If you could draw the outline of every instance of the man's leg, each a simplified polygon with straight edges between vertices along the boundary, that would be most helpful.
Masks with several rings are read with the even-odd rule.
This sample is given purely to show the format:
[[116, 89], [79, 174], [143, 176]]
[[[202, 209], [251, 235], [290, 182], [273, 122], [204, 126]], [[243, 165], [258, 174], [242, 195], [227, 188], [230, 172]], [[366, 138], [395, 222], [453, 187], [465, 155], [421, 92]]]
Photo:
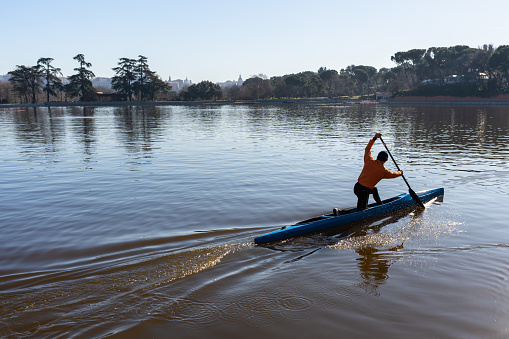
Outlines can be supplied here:
[[371, 190], [363, 186], [358, 183], [354, 186], [354, 192], [357, 197], [358, 197], [357, 208], [358, 211], [366, 209], [368, 204], [369, 196]]
[[373, 196], [373, 197], [377, 203], [381, 205], [382, 203], [382, 202], [377, 189], [378, 188], [374, 187], [371, 192], [372, 192]]

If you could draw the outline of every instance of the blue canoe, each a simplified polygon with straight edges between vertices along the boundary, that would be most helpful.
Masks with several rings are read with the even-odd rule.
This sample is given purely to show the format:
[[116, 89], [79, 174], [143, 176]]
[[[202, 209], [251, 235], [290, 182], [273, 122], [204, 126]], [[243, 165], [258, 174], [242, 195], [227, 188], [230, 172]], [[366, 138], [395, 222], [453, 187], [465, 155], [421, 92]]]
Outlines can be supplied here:
[[[382, 205], [370, 204], [366, 210], [358, 211], [354, 208], [346, 209], [340, 211], [340, 215], [328, 214], [319, 216], [299, 222], [293, 225], [287, 226], [275, 231], [257, 237], [253, 240], [257, 244], [262, 244], [286, 239], [307, 234], [319, 232], [330, 229], [377, 217], [400, 210], [413, 206], [415, 203], [409, 193], [405, 193], [395, 197], [382, 201]], [[437, 188], [439, 189], [430, 190], [416, 193], [423, 203], [444, 195], [444, 188]]]

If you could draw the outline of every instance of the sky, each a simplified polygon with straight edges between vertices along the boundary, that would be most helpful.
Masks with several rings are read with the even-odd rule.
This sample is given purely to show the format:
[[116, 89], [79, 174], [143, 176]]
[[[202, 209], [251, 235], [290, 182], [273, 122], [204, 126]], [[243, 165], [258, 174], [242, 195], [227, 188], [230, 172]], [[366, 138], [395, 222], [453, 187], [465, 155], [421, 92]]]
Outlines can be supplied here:
[[64, 76], [73, 75], [78, 64], [72, 57], [83, 53], [87, 62], [93, 63], [91, 69], [97, 77], [112, 77], [120, 57], [137, 59], [139, 55], [146, 56], [151, 69], [163, 79], [188, 79], [195, 83], [205, 80], [216, 82], [235, 80], [241, 75], [244, 80], [255, 75], [278, 76], [305, 71], [317, 71], [321, 66], [339, 71], [350, 65], [368, 65], [378, 69], [395, 67], [390, 58], [397, 52], [420, 48], [466, 45], [476, 48], [485, 44], [502, 45], [509, 44], [509, 0], [430, 0], [426, 1], [390, 0], [383, 1], [367, 0], [290, 0], [214, 0], [142, 0], [88, 0], [84, 2], [69, 0], [0, 0], [0, 75], [6, 74], [18, 65], [34, 66], [41, 57], [54, 58], [53, 65], [60, 68]]

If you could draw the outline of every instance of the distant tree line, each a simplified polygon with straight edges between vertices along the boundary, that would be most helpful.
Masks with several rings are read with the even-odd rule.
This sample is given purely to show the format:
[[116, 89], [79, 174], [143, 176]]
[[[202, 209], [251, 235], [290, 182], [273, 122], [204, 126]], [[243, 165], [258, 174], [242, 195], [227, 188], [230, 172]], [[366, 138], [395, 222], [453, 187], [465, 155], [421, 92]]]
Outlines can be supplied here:
[[[68, 82], [63, 84], [61, 69], [52, 65], [53, 58], [40, 58], [35, 66], [18, 65], [15, 70], [9, 72], [9, 85], [1, 84], [0, 89], [0, 101], [5, 103], [13, 101], [32, 103], [38, 102], [38, 94], [44, 93], [47, 103], [52, 99], [60, 101], [76, 100], [83, 101], [95, 101], [98, 97], [98, 90], [91, 84], [96, 75], [90, 70], [92, 64], [86, 61], [83, 54], [79, 54], [72, 58], [78, 62], [78, 67], [74, 68], [75, 73], [67, 78]], [[116, 74], [112, 79], [112, 88], [130, 100], [134, 97], [138, 100], [155, 100], [159, 94], [169, 93], [171, 87], [157, 76], [155, 72], [150, 70], [146, 57], [140, 55], [138, 59], [121, 58], [117, 67], [113, 68]]]
[[269, 79], [260, 75], [249, 79], [239, 88], [232, 87], [225, 91], [226, 97], [233, 100], [240, 99], [251, 99], [313, 97], [327, 97], [331, 98], [348, 97], [375, 97], [376, 92], [387, 92], [397, 95], [416, 95], [433, 96], [440, 95], [489, 97], [509, 91], [509, 46], [504, 45], [494, 49], [493, 45], [485, 45], [478, 48], [471, 48], [467, 46], [435, 47], [398, 52], [390, 58], [397, 64], [392, 68], [382, 68], [378, 70], [374, 67], [362, 65], [351, 65], [339, 71], [322, 67], [316, 72], [303, 72], [273, 77]]
[[508, 90], [509, 72], [509, 45], [502, 45], [495, 49], [492, 45], [487, 45], [477, 48], [472, 48], [462, 45], [448, 47], [433, 47], [426, 49], [414, 49], [404, 52], [399, 52], [390, 58], [399, 66], [390, 70], [388, 79], [400, 79], [396, 82], [391, 81], [393, 88], [389, 89], [408, 95], [430, 95], [479, 96], [493, 96]]
[[[140, 55], [138, 59], [120, 58], [117, 67], [112, 68], [116, 75], [112, 78], [112, 89], [129, 100], [218, 100], [222, 99], [235, 100], [249, 100], [274, 98], [355, 97], [374, 97], [376, 92], [389, 92], [398, 95], [422, 95], [426, 96], [443, 95], [488, 97], [509, 91], [509, 45], [502, 45], [495, 49], [492, 45], [484, 45], [477, 48], [461, 45], [449, 47], [434, 47], [397, 52], [390, 59], [397, 65], [392, 68], [382, 68], [378, 70], [374, 67], [362, 65], [351, 65], [339, 71], [322, 67], [317, 71], [307, 71], [268, 78], [262, 74], [250, 77], [242, 85], [223, 88], [209, 81], [203, 81], [185, 88], [178, 93], [170, 91], [171, 87], [154, 72], [150, 70], [146, 57]], [[61, 70], [52, 65], [53, 58], [40, 58], [35, 66], [17, 66], [15, 70], [10, 72], [9, 84], [0, 84], [0, 101], [7, 102], [12, 101], [12, 95], [20, 102], [37, 102], [39, 94], [44, 93], [46, 101], [53, 99], [61, 101], [73, 100], [88, 101], [97, 100], [97, 91], [92, 85], [91, 80], [96, 76], [90, 69], [92, 65], [86, 61], [82, 53], [74, 57], [78, 64], [75, 73], [67, 78], [69, 82], [63, 86], [61, 78]]]

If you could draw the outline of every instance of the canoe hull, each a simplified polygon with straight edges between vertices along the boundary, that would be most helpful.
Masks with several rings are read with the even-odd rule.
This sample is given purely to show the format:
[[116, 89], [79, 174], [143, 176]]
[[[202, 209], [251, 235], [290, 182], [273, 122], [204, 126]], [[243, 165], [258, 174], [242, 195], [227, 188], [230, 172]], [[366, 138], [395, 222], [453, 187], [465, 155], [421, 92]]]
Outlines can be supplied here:
[[[383, 201], [383, 205], [369, 205], [367, 209], [362, 211], [358, 211], [354, 208], [343, 210], [341, 215], [337, 216], [332, 214], [328, 214], [309, 219], [290, 226], [286, 226], [280, 229], [255, 238], [254, 241], [257, 245], [286, 239], [307, 234], [319, 232], [330, 229], [377, 217], [413, 206], [415, 203], [409, 193], [405, 193], [400, 195]], [[433, 199], [444, 195], [444, 188], [436, 189], [417, 193], [420, 199], [424, 203]]]

